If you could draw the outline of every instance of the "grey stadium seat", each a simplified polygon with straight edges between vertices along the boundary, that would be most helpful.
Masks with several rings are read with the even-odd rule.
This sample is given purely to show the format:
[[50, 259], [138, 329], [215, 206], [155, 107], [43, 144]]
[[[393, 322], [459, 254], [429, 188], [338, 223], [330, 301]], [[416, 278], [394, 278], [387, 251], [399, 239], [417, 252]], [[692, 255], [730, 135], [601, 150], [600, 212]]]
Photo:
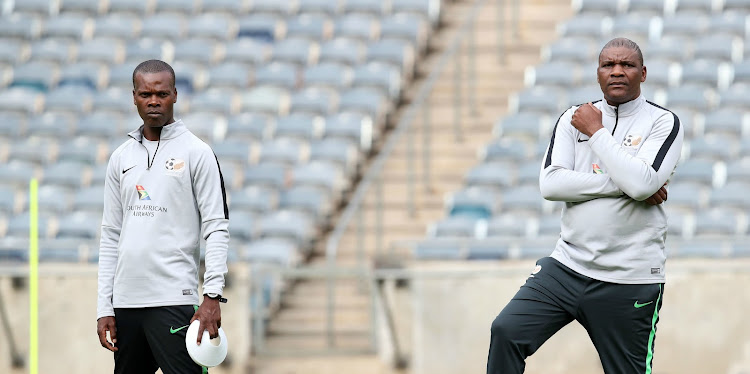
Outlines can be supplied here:
[[50, 37], [69, 38], [75, 40], [84, 40], [88, 39], [93, 35], [94, 29], [94, 20], [87, 16], [82, 14], [66, 14], [64, 13], [58, 16], [50, 18], [45, 22], [43, 36], [46, 37]]
[[454, 192], [446, 202], [447, 213], [451, 216], [467, 216], [477, 218], [488, 218], [492, 216], [500, 210], [500, 200], [498, 194], [491, 189], [478, 187], [467, 187], [467, 188]]
[[267, 186], [279, 189], [284, 188], [287, 183], [287, 170], [282, 164], [278, 163], [258, 163], [260, 164], [248, 166], [244, 171], [244, 185], [248, 186], [251, 185]]
[[604, 26], [604, 20], [611, 21], [610, 17], [602, 17], [601, 15], [591, 14], [581, 14], [583, 15], [578, 15], [560, 25], [558, 29], [560, 35], [564, 37], [579, 36], [602, 39], [607, 34]]
[[105, 66], [99, 63], [86, 62], [77, 63], [64, 65], [60, 73], [60, 80], [58, 84], [59, 87], [70, 86], [86, 86], [92, 90], [96, 90], [105, 86], [105, 80], [107, 76], [107, 70]]
[[246, 212], [251, 212], [260, 215], [267, 214], [278, 209], [279, 203], [279, 192], [275, 189], [267, 186], [251, 185], [239, 190], [232, 191], [230, 195], [230, 207], [232, 211], [236, 210]]
[[370, 62], [370, 63], [356, 67], [354, 71], [354, 75], [352, 85], [358, 87], [374, 87], [380, 90], [392, 100], [395, 102], [399, 99], [401, 91], [401, 75], [398, 69], [391, 65], [378, 62]]
[[704, 185], [687, 182], [677, 182], [675, 183], [670, 183], [668, 187], [668, 201], [667, 206], [671, 209], [679, 209], [682, 211], [693, 211], [704, 208], [706, 206], [708, 198], [708, 188]]
[[448, 238], [435, 238], [433, 239], [426, 239], [417, 243], [414, 249], [414, 255], [416, 259], [423, 260], [456, 260], [466, 258], [466, 246], [460, 242], [460, 240]]
[[525, 69], [524, 82], [527, 87], [538, 85], [545, 86], [573, 87], [580, 84], [581, 74], [580, 65], [565, 61], [558, 62], [551, 62], [534, 66], [530, 66]]
[[165, 15], [171, 13], [179, 13], [187, 15], [193, 13], [198, 10], [198, 6], [196, 1], [174, 0], [156, 0], [155, 12], [161, 15]]
[[744, 38], [747, 28], [746, 19], [747, 21], [747, 14], [743, 11], [727, 11], [712, 15], [710, 19], [709, 32], [713, 34], [732, 34]]
[[133, 68], [134, 68], [141, 62], [151, 59], [155, 59], [166, 60], [167, 55], [166, 51], [171, 48], [171, 43], [162, 40], [147, 38], [141, 38], [128, 43], [126, 47], [126, 62], [132, 64]]
[[429, 29], [429, 25], [423, 17], [417, 15], [405, 13], [402, 13], [382, 18], [380, 24], [380, 32], [381, 38], [393, 38], [406, 40], [412, 45], [416, 47], [417, 51], [424, 51], [427, 43]]
[[680, 242], [677, 246], [675, 256], [686, 258], [686, 257], [695, 258], [720, 258], [725, 256], [721, 243], [716, 241], [700, 241], [690, 240]]
[[578, 0], [573, 2], [573, 10], [578, 13], [593, 13], [599, 15], [607, 15], [614, 14], [621, 11], [621, 7], [619, 3], [615, 1], [599, 0]]
[[704, 119], [704, 132], [707, 134], [725, 134], [740, 138], [744, 134], [750, 134], [750, 114], [736, 108], [721, 108], [705, 114]]
[[277, 61], [291, 63], [301, 66], [312, 65], [318, 61], [319, 49], [317, 42], [303, 38], [295, 37], [275, 42], [273, 47], [272, 56], [272, 60]]
[[501, 237], [508, 238], [521, 238], [526, 237], [529, 230], [529, 219], [515, 214], [506, 213], [494, 216], [487, 222], [487, 238], [494, 238]]
[[[59, 185], [48, 185], [41, 185], [38, 190], [38, 208], [40, 212], [59, 214], [69, 213], [72, 203], [72, 196], [71, 191], [69, 188]], [[28, 201], [28, 192], [27, 197], [26, 201]]]
[[133, 39], [139, 36], [141, 28], [140, 26], [140, 22], [136, 16], [124, 14], [112, 14], [95, 19], [95, 30], [94, 32], [97, 37], [108, 37], [129, 39]]
[[373, 126], [371, 118], [366, 115], [358, 113], [350, 113], [344, 112], [328, 116], [326, 119], [324, 138], [339, 138], [349, 140], [358, 145], [364, 152], [368, 152], [371, 148], [373, 140]]
[[732, 161], [728, 163], [727, 168], [727, 183], [740, 182], [750, 182], [750, 158], [746, 157], [741, 159]]
[[284, 238], [293, 240], [307, 253], [310, 249], [310, 245], [316, 234], [314, 225], [311, 219], [307, 218], [305, 215], [295, 211], [285, 210], [279, 210], [263, 217], [259, 219], [258, 226], [258, 233], [261, 238]]
[[67, 12], [79, 13], [83, 13], [95, 15], [103, 12], [106, 8], [106, 2], [99, 0], [61, 0], [62, 2], [60, 7], [60, 11], [64, 13]]
[[331, 16], [337, 15], [341, 12], [342, 8], [340, 1], [321, 0], [298, 0], [299, 11], [301, 14], [310, 13], [322, 13]]
[[[545, 126], [548, 117], [537, 113], [516, 113], [500, 118], [493, 127], [493, 138], [509, 137], [525, 139], [537, 141], [541, 136], [542, 127]], [[545, 133], [544, 138], [549, 134]], [[589, 99], [585, 101], [591, 101]]]
[[397, 1], [393, 1], [391, 5], [393, 13], [410, 13], [417, 14], [429, 21], [432, 26], [437, 26], [440, 20], [442, 3], [440, 0], [401, 0]]
[[493, 188], [499, 191], [503, 188], [508, 187], [514, 184], [516, 171], [514, 167], [509, 163], [505, 162], [485, 162], [469, 170], [464, 179], [467, 187], [478, 186], [482, 187]]
[[655, 87], [662, 88], [673, 87], [679, 84], [680, 73], [680, 65], [672, 61], [660, 58], [658, 59], [653, 59], [646, 64], [647, 70], [647, 80], [643, 86]]
[[447, 217], [442, 219], [429, 225], [427, 231], [428, 237], [437, 238], [473, 238], [477, 236], [477, 228], [479, 220], [470, 217], [462, 216], [456, 216], [454, 217]]
[[272, 13], [282, 15], [288, 15], [295, 14], [298, 10], [297, 6], [297, 2], [293, 1], [262, 0], [253, 0], [252, 5], [250, 11], [253, 13]]
[[561, 218], [559, 214], [544, 214], [539, 218], [538, 225], [538, 230], [537, 232], [539, 236], [556, 237], [560, 237], [561, 227]]
[[254, 264], [268, 263], [288, 267], [294, 267], [299, 260], [299, 246], [291, 240], [283, 238], [262, 238], [253, 241], [243, 248], [241, 258]]
[[344, 12], [351, 13], [369, 13], [374, 15], [378, 15], [382, 16], [390, 12], [390, 2], [379, 0], [344, 0]]
[[313, 40], [324, 40], [329, 39], [332, 34], [332, 25], [327, 16], [316, 14], [305, 14], [303, 13], [295, 17], [288, 19], [286, 23], [286, 34], [287, 38], [305, 38]]
[[701, 37], [694, 42], [694, 57], [698, 59], [708, 59], [714, 61], [719, 60], [729, 62], [738, 62], [742, 60], [743, 56], [743, 42], [742, 38], [734, 35], [718, 34], [714, 34]]
[[47, 91], [56, 86], [59, 79], [59, 70], [57, 65], [47, 62], [31, 62], [23, 64], [14, 68], [13, 77], [11, 87], [22, 87], [34, 89], [42, 92]]
[[52, 112], [45, 112], [45, 113], [29, 118], [28, 123], [29, 133], [39, 137], [46, 137], [54, 139], [62, 139], [70, 136], [72, 132], [76, 117], [70, 113]]
[[[577, 88], [567, 90], [566, 101], [565, 107], [568, 108], [590, 102], [601, 100], [603, 96], [600, 87], [588, 85]], [[652, 70], [649, 64], [648, 71], [648, 82], [651, 83], [651, 74]], [[520, 113], [516, 115], [539, 115], [535, 113]]]
[[670, 108], [677, 107], [688, 108], [694, 111], [707, 111], [714, 108], [714, 91], [701, 86], [688, 85], [682, 85], [682, 86], [671, 88], [666, 91], [666, 107]]
[[[195, 94], [191, 99], [191, 111], [205, 112], [209, 111], [224, 114], [228, 114], [235, 113], [239, 107], [239, 98], [235, 92], [235, 90], [231, 88], [212, 86], [211, 88]], [[242, 79], [238, 74], [238, 81]]]
[[57, 110], [72, 113], [84, 113], [90, 111], [92, 102], [93, 94], [97, 91], [85, 86], [64, 86], [49, 92], [45, 98], [45, 109], [49, 111]]
[[[620, 14], [613, 18], [612, 29], [612, 35], [623, 35], [640, 44], [640, 42], [648, 40], [651, 31], [652, 17], [650, 17], [638, 14]], [[615, 2], [610, 1], [606, 1], [606, 3], [615, 4]]]
[[97, 212], [74, 212], [65, 215], [64, 219], [60, 220], [56, 238], [98, 239], [100, 233], [102, 215]]
[[750, 208], [750, 199], [747, 194], [750, 189], [750, 183], [737, 181], [733, 181], [723, 186], [712, 190], [709, 199], [709, 206], [713, 208], [717, 207], [731, 209], [738, 209], [744, 211]]
[[257, 141], [262, 141], [270, 137], [274, 121], [271, 116], [257, 113], [243, 113], [238, 115], [229, 117], [226, 138], [231, 139], [251, 139]]
[[114, 0], [108, 0], [108, 11], [111, 15], [112, 13], [123, 14], [131, 14], [140, 16], [151, 12], [152, 8], [153, 2], [147, 1]]
[[0, 63], [6, 63], [10, 65], [14, 65], [28, 59], [30, 55], [34, 45], [30, 49], [27, 42], [17, 39], [2, 37], [0, 32]]
[[509, 247], [507, 244], [499, 243], [495, 243], [490, 240], [485, 241], [470, 242], [467, 246], [467, 253], [466, 260], [498, 260], [507, 259], [509, 256]]
[[239, 19], [238, 24], [239, 29], [238, 34], [238, 38], [250, 38], [267, 43], [271, 43], [283, 37], [283, 31], [285, 28], [285, 22], [278, 16], [270, 16], [266, 14], [252, 14]]
[[544, 209], [544, 203], [545, 201], [541, 196], [538, 186], [528, 185], [505, 189], [502, 194], [502, 208], [504, 212], [509, 211], [515, 211], [519, 212], [523, 211], [540, 212]]
[[385, 120], [385, 116], [389, 108], [386, 96], [371, 88], [364, 87], [362, 88], [354, 88], [340, 93], [339, 111], [351, 111], [365, 114], [375, 119], [377, 125]]
[[275, 115], [283, 115], [288, 113], [290, 102], [290, 97], [289, 93], [286, 89], [278, 87], [260, 86], [241, 94], [241, 111], [251, 111]]
[[544, 87], [539, 86], [529, 88], [512, 95], [509, 99], [509, 113], [530, 112], [536, 112], [546, 114], [559, 116], [562, 109], [561, 107], [564, 96], [559, 90], [553, 87]]
[[231, 15], [242, 14], [247, 13], [247, 2], [242, 0], [212, 0], [210, 1], [203, 1], [201, 4], [201, 11], [203, 12], [222, 13]]
[[530, 156], [528, 148], [525, 143], [516, 139], [504, 138], [505, 139], [500, 139], [487, 144], [480, 154], [480, 158], [485, 162], [498, 161], [504, 161], [519, 162], [527, 160]]
[[750, 85], [742, 83], [736, 83], [725, 90], [720, 92], [720, 103], [721, 107], [726, 108], [732, 107], [734, 108], [745, 109], [750, 107]]
[[[61, 64], [70, 63], [73, 59], [75, 55], [75, 42], [67, 39], [45, 38], [36, 41], [31, 44], [31, 59], [35, 61], [49, 61], [56, 64]], [[9, 43], [5, 48], [9, 47], [14, 48], [14, 44], [11, 40], [5, 41], [4, 39], [3, 43]], [[13, 51], [21, 56], [23, 52], [20, 49]], [[4, 59], [0, 56], [0, 60], [1, 61]], [[3, 54], [0, 50], [0, 55]]]
[[733, 83], [741, 83], [750, 84], [750, 59], [734, 64], [733, 69]]
[[358, 39], [364, 41], [375, 40], [379, 35], [379, 18], [370, 14], [354, 13], [337, 17], [335, 20], [334, 31], [334, 35], [338, 37]]
[[59, 2], [47, 0], [25, 0], [10, 3], [9, 5], [12, 5], [12, 12], [26, 14], [33, 14], [41, 16], [54, 16], [59, 10]]
[[696, 212], [696, 221], [695, 232], [696, 236], [709, 235], [720, 235], [724, 236], [729, 235], [735, 235], [742, 231], [741, 230], [738, 215], [735, 211], [728, 209], [715, 208], [707, 211], [700, 211]]
[[719, 10], [718, 3], [713, 0], [678, 0], [676, 2], [675, 11], [679, 12], [683, 12], [708, 13]]
[[357, 167], [359, 162], [358, 152], [356, 146], [358, 144], [342, 139], [330, 138], [313, 142], [310, 146], [310, 151], [309, 160], [318, 160], [336, 163], [344, 169], [348, 177], [353, 177], [357, 171]]
[[[186, 93], [188, 96], [194, 92], [203, 88], [205, 82], [202, 78], [204, 77], [204, 68], [202, 63], [195, 61], [177, 61], [172, 64], [176, 77], [175, 85], [178, 92], [182, 92], [184, 98]], [[178, 101], [177, 105], [179, 106], [181, 101]]]
[[240, 139], [235, 139], [230, 137], [226, 137], [223, 141], [214, 143], [213, 148], [215, 154], [221, 163], [230, 162], [244, 166], [250, 162], [251, 148], [250, 144], [246, 140]]
[[189, 39], [184, 39], [175, 44], [175, 61], [185, 61], [198, 63], [203, 65], [217, 62], [218, 58], [218, 44], [213, 40], [201, 38], [193, 38]]
[[[23, 213], [12, 216], [9, 221], [6, 233], [6, 237], [21, 238], [28, 239], [29, 237], [30, 218], [28, 212]], [[51, 215], [47, 212], [42, 212], [40, 209], [38, 220], [38, 233], [40, 239], [48, 237], [50, 233], [49, 226]], [[28, 246], [25, 247], [28, 251]]]
[[653, 61], [668, 61], [681, 63], [690, 60], [693, 55], [693, 39], [683, 36], [665, 36], [657, 40], [653, 40], [643, 46], [642, 52], [646, 58], [645, 65], [649, 68]]
[[307, 186], [296, 186], [283, 191], [280, 197], [280, 201], [279, 208], [285, 210], [300, 212], [314, 219], [318, 226], [324, 226], [327, 218], [331, 210], [331, 202], [330, 195], [318, 188]]
[[365, 44], [355, 39], [345, 38], [336, 38], [321, 44], [320, 51], [319, 62], [335, 62], [350, 65], [356, 65], [362, 63], [365, 59], [367, 51]]
[[209, 85], [213, 88], [223, 87], [240, 88], [247, 88], [253, 82], [253, 74], [251, 69], [247, 65], [237, 62], [227, 62], [213, 67], [208, 71], [209, 81]]
[[292, 89], [298, 85], [299, 75], [297, 67], [294, 64], [286, 62], [273, 62], [267, 65], [257, 68], [255, 77], [257, 85], [269, 85]]
[[135, 108], [132, 99], [132, 92], [133, 86], [132, 81], [129, 85], [129, 89], [122, 87], [112, 87], [94, 96], [93, 106], [94, 110], [112, 111], [122, 114], [132, 114]]
[[99, 145], [92, 137], [87, 136], [85, 137], [81, 137], [63, 140], [59, 141], [57, 157], [58, 162], [69, 162], [69, 161], [91, 165], [105, 161]]
[[24, 39], [28, 40], [37, 38], [42, 33], [43, 25], [40, 18], [22, 14], [12, 14], [10, 15], [3, 15], [0, 19], [0, 34], [5, 38], [9, 38]]
[[125, 132], [121, 130], [123, 117], [119, 112], [101, 111], [97, 111], [87, 115], [78, 117], [78, 121], [75, 126], [74, 135], [81, 136], [98, 138], [104, 140], [116, 138]]
[[72, 210], [76, 212], [92, 212], [101, 214], [103, 208], [104, 184], [97, 184], [76, 191], [73, 197], [73, 201]]
[[538, 186], [540, 172], [541, 166], [541, 156], [539, 160], [535, 159], [526, 161], [518, 167], [517, 176], [517, 181], [518, 185], [531, 185]]
[[662, 19], [662, 36], [671, 36], [675, 35], [689, 37], [698, 37], [704, 34], [708, 28], [709, 24], [709, 19], [707, 14], [701, 14], [687, 12], [683, 13], [679, 13]]
[[390, 38], [391, 39], [381, 39], [368, 45], [367, 52], [367, 59], [373, 61], [379, 61], [393, 64], [398, 67], [407, 80], [411, 78], [411, 74], [415, 61], [415, 54], [414, 47], [409, 43], [403, 40]]
[[25, 133], [27, 124], [27, 116], [24, 114], [16, 112], [0, 111], [0, 138], [4, 137], [9, 139], [20, 138]]
[[163, 13], [149, 17], [143, 20], [141, 28], [141, 35], [148, 38], [152, 38], [156, 40], [161, 40], [165, 39], [172, 40], [176, 40], [184, 38], [186, 34], [187, 24], [185, 17], [179, 14], [169, 13]]
[[308, 87], [298, 91], [291, 96], [291, 106], [290, 110], [294, 113], [307, 113], [320, 115], [324, 116], [332, 114], [337, 111], [339, 98], [338, 92], [333, 89], [322, 87]]
[[213, 144], [215, 141], [223, 139], [227, 124], [227, 120], [224, 115], [216, 112], [202, 111], [192, 111], [182, 117], [185, 124], [187, 125], [191, 132], [209, 144]]
[[713, 184], [715, 163], [714, 161], [703, 159], [688, 159], [680, 162], [678, 166], [678, 170], [673, 177], [673, 182], [692, 182], [701, 184], [706, 186], [710, 186]]
[[87, 167], [86, 163], [71, 161], [62, 161], [46, 167], [43, 172], [43, 181], [45, 185], [51, 185], [69, 188], [80, 188], [84, 183], [84, 177]]
[[256, 235], [255, 225], [257, 220], [257, 215], [251, 212], [232, 210], [232, 220], [229, 226], [229, 233], [231, 238], [235, 239], [239, 239], [243, 241], [250, 241], [254, 239]]
[[269, 45], [257, 41], [249, 38], [239, 38], [233, 41], [230, 41], [225, 44], [225, 53], [224, 60], [227, 62], [234, 62], [256, 66], [261, 65], [269, 61], [271, 56], [271, 49]]
[[747, 10], [750, 5], [750, 0], [724, 0], [724, 7], [725, 11], [730, 9], [743, 10]]
[[15, 112], [19, 112], [27, 114], [31, 114], [39, 112], [42, 109], [44, 100], [44, 96], [35, 90], [19, 87], [11, 88], [0, 92], [0, 111]]
[[353, 77], [353, 72], [351, 68], [340, 63], [332, 62], [323, 62], [318, 64], [305, 68], [303, 75], [303, 79], [305, 86], [327, 87], [331, 87], [338, 90], [342, 90], [351, 86]]
[[226, 40], [233, 39], [237, 36], [238, 30], [238, 25], [236, 24], [234, 15], [215, 13], [206, 13], [194, 17], [189, 20], [187, 33], [189, 38], [208, 38], [216, 40]]
[[304, 164], [300, 164], [294, 167], [291, 172], [291, 187], [304, 186], [309, 186], [323, 189], [333, 198], [337, 200], [350, 181], [345, 178], [342, 167], [334, 163], [330, 162], [316, 160]]
[[7, 216], [15, 212], [16, 208], [16, 189], [10, 186], [0, 185], [0, 213], [1, 213]]
[[[10, 148], [11, 161], [6, 165], [10, 166], [15, 161], [19, 161], [23, 163], [30, 162], [39, 165], [47, 163], [53, 158], [54, 152], [54, 141], [49, 140], [51, 138], [37, 137], [28, 138], [11, 143], [9, 148]], [[31, 168], [29, 175], [33, 174]]]

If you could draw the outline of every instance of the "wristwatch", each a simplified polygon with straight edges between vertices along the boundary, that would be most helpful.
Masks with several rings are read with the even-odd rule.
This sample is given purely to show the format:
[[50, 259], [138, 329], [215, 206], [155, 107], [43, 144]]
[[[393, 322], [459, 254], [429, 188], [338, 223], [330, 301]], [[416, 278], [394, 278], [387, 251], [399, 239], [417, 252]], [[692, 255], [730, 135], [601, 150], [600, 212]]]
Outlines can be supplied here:
[[227, 299], [222, 297], [223, 296], [217, 293], [207, 293], [203, 295], [211, 299], [218, 300], [219, 302], [226, 303], [227, 301]]

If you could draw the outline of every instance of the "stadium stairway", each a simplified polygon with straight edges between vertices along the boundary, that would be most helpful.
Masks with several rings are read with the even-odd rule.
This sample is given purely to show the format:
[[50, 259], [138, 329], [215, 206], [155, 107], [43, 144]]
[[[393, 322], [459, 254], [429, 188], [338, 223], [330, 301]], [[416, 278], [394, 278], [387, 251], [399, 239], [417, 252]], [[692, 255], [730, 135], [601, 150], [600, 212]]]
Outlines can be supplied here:
[[[457, 142], [453, 127], [453, 65], [449, 64], [438, 81], [429, 99], [431, 121], [431, 189], [427, 190], [419, 183], [415, 191], [416, 215], [411, 217], [407, 210], [408, 169], [406, 137], [402, 138], [384, 167], [384, 234], [381, 240], [385, 248], [395, 241], [422, 237], [429, 223], [443, 216], [444, 194], [459, 189], [463, 182], [464, 175], [477, 161], [477, 153], [486, 143], [496, 119], [507, 112], [508, 96], [523, 87], [524, 67], [539, 63], [541, 46], [556, 38], [556, 24], [572, 15], [570, 0], [525, 0], [520, 2], [517, 36], [512, 33], [512, 1], [505, 1], [505, 60], [501, 61], [498, 54], [497, 31], [498, 1], [488, 1], [475, 26], [477, 79], [476, 86], [477, 113], [471, 113], [468, 104], [468, 82], [463, 82], [463, 102], [461, 120], [462, 137]], [[299, 281], [282, 299], [282, 307], [270, 321], [265, 344], [270, 351], [301, 352], [326, 348], [326, 281]], [[251, 372], [260, 374], [297, 373], [301, 367], [308, 374], [340, 372], [375, 373], [397, 373], [373, 353], [357, 356], [338, 357], [290, 354], [256, 357]], [[369, 297], [355, 280], [338, 282], [336, 293], [336, 345], [366, 351], [370, 343], [370, 317]], [[473, 5], [473, 1], [448, 2], [444, 10], [443, 27], [437, 33], [431, 45], [432, 52], [419, 65], [418, 80], [405, 92], [407, 101], [415, 95], [423, 81], [434, 67], [439, 56], [449, 45], [455, 33]], [[375, 193], [372, 188], [365, 201], [364, 210], [366, 239], [363, 244], [370, 262], [376, 255], [375, 225], [376, 207]], [[340, 243], [337, 265], [350, 268], [356, 264], [358, 239], [353, 224]], [[417, 174], [415, 180], [422, 181], [422, 126], [417, 119], [414, 135]], [[308, 266], [321, 266], [326, 263], [322, 244]], [[468, 62], [468, 48], [462, 48], [462, 63], [465, 69]], [[408, 350], [409, 339], [406, 335], [402, 344]], [[396, 114], [394, 124], [403, 112], [405, 105]]]

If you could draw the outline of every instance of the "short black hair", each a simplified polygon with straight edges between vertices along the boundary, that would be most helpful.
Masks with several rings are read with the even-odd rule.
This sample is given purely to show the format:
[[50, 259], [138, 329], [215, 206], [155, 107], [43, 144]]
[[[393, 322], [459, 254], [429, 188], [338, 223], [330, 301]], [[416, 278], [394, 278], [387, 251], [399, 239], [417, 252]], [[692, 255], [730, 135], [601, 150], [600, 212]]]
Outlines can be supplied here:
[[636, 52], [641, 66], [645, 65], [642, 52], [638, 44], [631, 40], [623, 37], [619, 37], [611, 40], [605, 44], [600, 52], [599, 57], [600, 58], [603, 51], [606, 49], [614, 47], [624, 47], [632, 50]]
[[174, 70], [169, 64], [163, 61], [159, 60], [151, 59], [153, 60], [148, 60], [141, 63], [134, 69], [132, 78], [134, 89], [135, 87], [135, 81], [137, 73], [158, 73], [166, 71], [170, 73], [172, 80], [172, 86], [174, 89], [176, 79]]

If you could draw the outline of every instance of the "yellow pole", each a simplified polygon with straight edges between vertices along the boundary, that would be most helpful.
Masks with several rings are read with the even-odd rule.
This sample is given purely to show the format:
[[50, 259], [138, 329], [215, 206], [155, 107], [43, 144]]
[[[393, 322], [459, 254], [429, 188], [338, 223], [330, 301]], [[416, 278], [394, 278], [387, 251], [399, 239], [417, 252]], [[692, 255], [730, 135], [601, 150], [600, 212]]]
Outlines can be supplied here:
[[29, 274], [30, 296], [29, 318], [30, 322], [29, 341], [29, 374], [38, 374], [38, 202], [37, 198], [38, 184], [37, 179], [32, 179], [30, 182], [29, 201], [30, 205], [29, 210], [30, 214], [29, 247]]

